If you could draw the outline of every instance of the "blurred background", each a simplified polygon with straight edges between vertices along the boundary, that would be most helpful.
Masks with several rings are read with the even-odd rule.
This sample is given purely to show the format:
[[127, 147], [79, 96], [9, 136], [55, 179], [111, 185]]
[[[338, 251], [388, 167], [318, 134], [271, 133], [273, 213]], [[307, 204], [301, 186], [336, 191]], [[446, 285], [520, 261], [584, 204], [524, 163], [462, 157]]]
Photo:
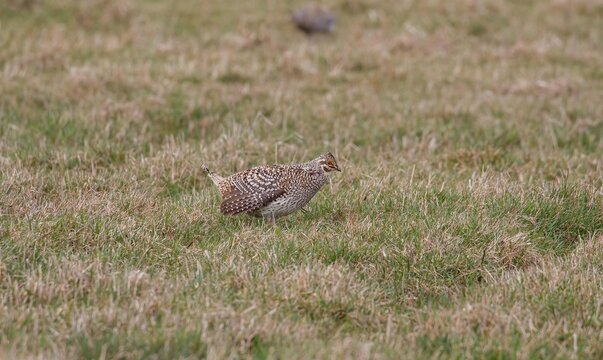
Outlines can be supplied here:
[[[328, 147], [358, 160], [371, 156], [380, 160], [394, 155], [408, 161], [444, 151], [481, 149], [475, 156], [496, 166], [516, 164], [535, 156], [556, 162], [559, 157], [545, 150], [591, 153], [602, 148], [599, 100], [601, 74], [601, 3], [590, 1], [408, 1], [330, 0], [322, 5], [338, 18], [332, 35], [307, 37], [291, 23], [290, 13], [307, 4], [293, 1], [201, 1], [9, 0], [1, 3], [2, 26], [0, 59], [3, 71], [1, 100], [3, 123], [20, 123], [4, 140], [4, 151], [23, 150], [26, 141], [33, 147], [72, 148], [80, 142], [118, 157], [138, 153], [172, 138], [191, 144], [201, 144], [208, 161], [226, 161], [229, 166], [243, 166], [248, 157], [240, 151], [254, 153], [254, 161], [274, 160], [274, 146], [279, 146], [285, 159], [307, 157]], [[219, 145], [214, 141], [225, 134]]]

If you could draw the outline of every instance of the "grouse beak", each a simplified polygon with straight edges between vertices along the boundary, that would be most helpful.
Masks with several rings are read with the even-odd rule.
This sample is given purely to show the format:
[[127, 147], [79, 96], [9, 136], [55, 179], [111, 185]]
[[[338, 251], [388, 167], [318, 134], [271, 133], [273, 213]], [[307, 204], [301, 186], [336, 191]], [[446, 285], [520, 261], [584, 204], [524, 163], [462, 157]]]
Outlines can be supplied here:
[[335, 165], [334, 170], [339, 171], [337, 172], [341, 172], [341, 171], [338, 165]]

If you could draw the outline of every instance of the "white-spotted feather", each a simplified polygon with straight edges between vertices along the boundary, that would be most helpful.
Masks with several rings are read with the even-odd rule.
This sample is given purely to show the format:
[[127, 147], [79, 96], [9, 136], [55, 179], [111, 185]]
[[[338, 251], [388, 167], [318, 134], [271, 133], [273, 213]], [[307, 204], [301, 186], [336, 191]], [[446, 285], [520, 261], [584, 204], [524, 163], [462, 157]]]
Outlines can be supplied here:
[[327, 153], [314, 160], [301, 164], [260, 166], [234, 174], [225, 178], [220, 177], [204, 167], [222, 194], [223, 201], [220, 207], [222, 214], [233, 215], [241, 213], [247, 213], [251, 215], [272, 218], [287, 215], [305, 206], [327, 181], [329, 172], [333, 170], [339, 170], [333, 155]]

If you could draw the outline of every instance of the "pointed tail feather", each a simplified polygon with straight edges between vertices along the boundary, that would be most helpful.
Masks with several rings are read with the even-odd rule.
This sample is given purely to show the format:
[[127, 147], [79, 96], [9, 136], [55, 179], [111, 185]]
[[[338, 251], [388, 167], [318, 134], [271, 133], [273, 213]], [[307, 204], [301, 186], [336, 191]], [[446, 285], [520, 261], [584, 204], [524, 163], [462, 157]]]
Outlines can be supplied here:
[[202, 168], [208, 175], [212, 181], [216, 186], [219, 186], [222, 181], [224, 180], [223, 177], [220, 176], [211, 171], [204, 163], [202, 166]]

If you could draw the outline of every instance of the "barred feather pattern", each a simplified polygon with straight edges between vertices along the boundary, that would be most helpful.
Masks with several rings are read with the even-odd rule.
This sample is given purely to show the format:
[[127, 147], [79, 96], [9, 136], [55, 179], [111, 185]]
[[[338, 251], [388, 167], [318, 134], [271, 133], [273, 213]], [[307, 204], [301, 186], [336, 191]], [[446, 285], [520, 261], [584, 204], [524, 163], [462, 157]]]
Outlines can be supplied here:
[[214, 174], [206, 169], [210, 177], [216, 184], [222, 196], [222, 202], [220, 208], [221, 212], [226, 215], [234, 215], [242, 213], [265, 218], [276, 218], [287, 215], [305, 206], [328, 180], [328, 173], [321, 168], [320, 158], [306, 163], [289, 165], [269, 165], [255, 167], [224, 178]]

